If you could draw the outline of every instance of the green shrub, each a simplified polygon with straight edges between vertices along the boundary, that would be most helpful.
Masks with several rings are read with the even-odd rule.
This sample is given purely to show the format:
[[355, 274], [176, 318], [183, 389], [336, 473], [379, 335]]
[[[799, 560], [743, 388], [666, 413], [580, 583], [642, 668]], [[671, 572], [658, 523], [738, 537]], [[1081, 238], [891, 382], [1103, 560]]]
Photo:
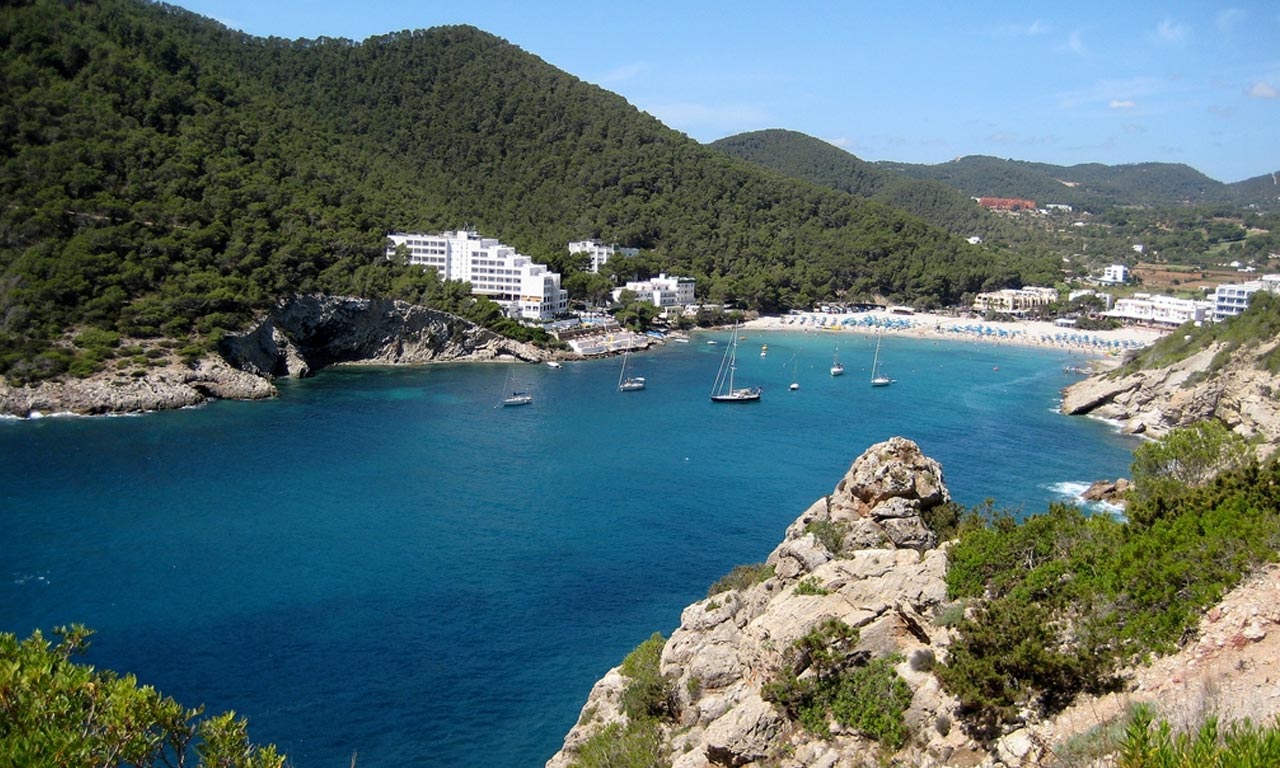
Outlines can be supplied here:
[[906, 742], [908, 734], [904, 713], [911, 703], [912, 692], [894, 669], [898, 657], [880, 657], [863, 666], [857, 666], [840, 676], [830, 702], [830, 709], [837, 722], [856, 729], [863, 735], [895, 750]]
[[830, 594], [829, 590], [822, 586], [816, 577], [810, 576], [800, 581], [794, 588], [794, 593], [798, 595], [815, 596], [821, 596]]
[[844, 541], [850, 529], [850, 525], [845, 522], [835, 522], [828, 520], [819, 520], [808, 523], [805, 527], [805, 533], [812, 533], [819, 543], [833, 555], [838, 556], [842, 553]]
[[622, 696], [622, 709], [632, 721], [669, 717], [675, 710], [675, 697], [671, 681], [663, 676], [659, 670], [661, 654], [666, 640], [659, 632], [654, 634], [626, 656], [621, 665], [621, 673], [629, 679]]
[[735, 566], [730, 573], [720, 578], [708, 589], [707, 596], [710, 597], [723, 592], [734, 590], [743, 590], [774, 576], [774, 566], [763, 563]]
[[575, 768], [661, 768], [670, 764], [659, 727], [655, 721], [629, 722], [626, 726], [616, 723], [612, 723], [599, 730], [584, 742], [578, 751], [577, 758], [570, 764]]
[[1152, 727], [1152, 714], [1149, 707], [1141, 705], [1133, 715], [1119, 749], [1117, 768], [1182, 768], [1189, 765], [1198, 768], [1267, 768], [1280, 765], [1280, 717], [1270, 726], [1256, 726], [1248, 720], [1233, 723], [1222, 729], [1215, 717], [1207, 719], [1194, 735], [1189, 733], [1174, 734], [1167, 721], [1161, 721], [1158, 726]]

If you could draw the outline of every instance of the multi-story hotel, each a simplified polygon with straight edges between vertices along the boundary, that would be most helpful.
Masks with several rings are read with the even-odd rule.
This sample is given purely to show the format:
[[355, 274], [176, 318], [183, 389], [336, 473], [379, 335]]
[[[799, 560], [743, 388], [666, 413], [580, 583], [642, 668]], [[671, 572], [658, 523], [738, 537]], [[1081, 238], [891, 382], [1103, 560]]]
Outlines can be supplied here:
[[1058, 292], [1055, 288], [1033, 287], [1025, 287], [1018, 289], [1005, 289], [977, 294], [973, 303], [973, 309], [977, 311], [992, 311], [1010, 314], [1023, 314], [1040, 307], [1047, 306], [1058, 299]]
[[639, 300], [650, 302], [660, 308], [691, 305], [695, 300], [695, 279], [690, 277], [679, 277], [660, 274], [658, 277], [643, 281], [628, 281], [624, 287], [613, 290], [613, 298], [615, 302], [620, 300], [621, 293], [625, 290], [634, 292]]
[[1214, 320], [1218, 321], [1241, 314], [1247, 307], [1253, 293], [1263, 290], [1273, 293], [1280, 294], [1280, 274], [1264, 275], [1261, 279], [1246, 282], [1241, 284], [1225, 284], [1217, 286], [1213, 295], [1214, 309]]
[[1191, 321], [1200, 322], [1211, 318], [1214, 306], [1211, 302], [1142, 293], [1136, 293], [1132, 296], [1116, 300], [1115, 308], [1103, 314], [1118, 319], [1168, 327], [1175, 327]]
[[473, 294], [486, 296], [504, 307], [512, 317], [547, 320], [566, 311], [568, 303], [567, 292], [560, 287], [560, 275], [492, 238], [482, 238], [472, 229], [429, 234], [417, 233], [396, 233], [388, 235], [387, 258], [393, 259], [402, 245], [409, 264], [434, 268], [442, 279], [464, 281], [471, 284]]
[[635, 248], [624, 248], [613, 245], [606, 245], [600, 240], [593, 239], [589, 240], [570, 242], [567, 248], [571, 254], [578, 253], [587, 253], [591, 260], [590, 272], [599, 273], [601, 267], [606, 264], [611, 257], [618, 254], [629, 256], [637, 255], [639, 251]]

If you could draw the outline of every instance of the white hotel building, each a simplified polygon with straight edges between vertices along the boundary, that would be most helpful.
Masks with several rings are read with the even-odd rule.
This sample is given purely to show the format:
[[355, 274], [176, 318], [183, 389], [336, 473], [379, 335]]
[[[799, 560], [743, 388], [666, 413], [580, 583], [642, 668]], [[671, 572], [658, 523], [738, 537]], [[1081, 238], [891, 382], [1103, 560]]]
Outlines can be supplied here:
[[567, 310], [568, 302], [567, 291], [560, 288], [560, 275], [492, 238], [482, 238], [472, 229], [429, 234], [417, 233], [395, 233], [388, 235], [387, 259], [395, 258], [399, 247], [403, 245], [410, 264], [434, 268], [442, 279], [469, 282], [474, 294], [486, 296], [505, 308], [509, 315], [525, 319], [546, 320]]
[[658, 277], [643, 281], [628, 281], [624, 287], [615, 289], [612, 293], [613, 301], [618, 302], [623, 291], [633, 291], [639, 300], [649, 302], [660, 308], [666, 308], [678, 306], [686, 306], [694, 303], [695, 279], [691, 277], [679, 277], [660, 274]]
[[1117, 319], [1168, 327], [1176, 327], [1191, 321], [1200, 322], [1212, 318], [1213, 302], [1177, 298], [1168, 296], [1136, 293], [1131, 297], [1116, 300], [1115, 308], [1103, 314]]
[[590, 272], [599, 273], [601, 267], [606, 264], [612, 256], [620, 254], [624, 256], [636, 256], [640, 251], [635, 248], [625, 248], [614, 245], [606, 245], [601, 240], [593, 239], [571, 242], [568, 245], [569, 254], [584, 253], [588, 254], [591, 260]]
[[1224, 284], [1216, 287], [1213, 299], [1214, 305], [1214, 320], [1218, 321], [1241, 314], [1247, 307], [1253, 293], [1263, 290], [1280, 295], [1280, 275], [1273, 274], [1264, 276], [1259, 280], [1255, 280], [1240, 284]]

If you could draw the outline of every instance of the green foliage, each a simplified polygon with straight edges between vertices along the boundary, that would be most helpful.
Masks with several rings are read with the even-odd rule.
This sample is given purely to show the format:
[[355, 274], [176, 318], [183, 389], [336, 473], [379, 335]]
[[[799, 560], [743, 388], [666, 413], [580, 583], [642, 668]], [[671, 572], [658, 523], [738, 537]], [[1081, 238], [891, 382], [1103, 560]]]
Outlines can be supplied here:
[[1116, 669], [1153, 652], [1170, 650], [1194, 625], [1197, 616], [1257, 565], [1276, 559], [1280, 546], [1280, 461], [1262, 467], [1253, 463], [1223, 472], [1203, 486], [1172, 485], [1153, 500], [1130, 508], [1143, 521], [1127, 523], [1105, 516], [1089, 516], [1077, 508], [1060, 505], [1019, 522], [1004, 514], [978, 513], [963, 526], [961, 536], [949, 550], [948, 590], [952, 597], [981, 600], [970, 619], [959, 621], [956, 638], [937, 677], [961, 702], [963, 715], [972, 733], [987, 738], [1027, 703], [1051, 712], [1065, 705], [1080, 691], [1104, 691], [1116, 683]]
[[662, 768], [671, 764], [657, 722], [647, 720], [625, 724], [611, 723], [593, 734], [579, 747], [576, 758], [571, 764], [574, 768]]
[[794, 591], [795, 595], [814, 596], [821, 596], [830, 594], [829, 590], [822, 586], [816, 577], [810, 576], [796, 584]]
[[631, 720], [661, 719], [672, 715], [675, 710], [675, 693], [671, 681], [660, 673], [660, 660], [665, 641], [661, 633], [656, 633], [625, 657], [621, 665], [621, 673], [629, 679], [622, 696], [622, 708]]
[[1250, 459], [1251, 451], [1244, 439], [1216, 420], [1206, 420], [1172, 431], [1158, 442], [1144, 443], [1135, 450], [1131, 471], [1134, 487], [1127, 495], [1131, 502], [1130, 519], [1145, 524], [1149, 523], [1164, 505], [1161, 498], [1179, 494], [1188, 486], [1201, 486], [1222, 472], [1240, 467]]
[[707, 593], [708, 597], [727, 591], [745, 589], [773, 577], [774, 573], [774, 566], [763, 563], [756, 564], [746, 564], [735, 566], [730, 573], [722, 577], [710, 586]]
[[37, 631], [21, 642], [12, 634], [0, 632], [0, 763], [7, 765], [56, 765], [70, 768], [125, 764], [142, 767], [173, 764], [170, 759], [182, 760], [193, 745], [202, 766], [225, 768], [280, 768], [285, 760], [272, 746], [258, 747], [248, 742], [246, 722], [230, 712], [199, 720], [202, 709], [187, 709], [149, 686], [140, 685], [132, 675], [118, 676], [71, 660], [88, 646], [89, 631], [79, 625], [55, 630], [61, 640], [54, 646]]
[[1268, 726], [1256, 726], [1248, 719], [1232, 723], [1223, 730], [1216, 719], [1212, 717], [1203, 722], [1195, 733], [1174, 734], [1168, 722], [1162, 721], [1153, 728], [1153, 716], [1149, 707], [1141, 705], [1133, 715], [1118, 751], [1117, 768], [1182, 768], [1189, 765], [1198, 768], [1257, 768], [1280, 765], [1280, 718]]
[[[501, 320], [487, 304], [383, 255], [387, 230], [440, 230], [468, 223], [542, 261], [563, 254], [567, 241], [597, 236], [643, 249], [641, 258], [610, 261], [611, 279], [666, 272], [694, 276], [706, 300], [768, 311], [848, 294], [947, 303], [989, 284], [1009, 284], [1050, 267], [1046, 258], [991, 253], [876, 201], [784, 178], [711, 150], [639, 112], [622, 98], [561, 72], [498, 38], [466, 26], [407, 31], [356, 41], [263, 39], [245, 35], [171, 5], [130, 0], [83, 3], [35, 0], [6, 5], [0, 35], [0, 232], [0, 375], [23, 382], [63, 374], [71, 364], [49, 350], [70, 329], [87, 326], [138, 338], [203, 336], [238, 328], [285, 296], [318, 292], [415, 301], [447, 309], [503, 333], [539, 340], [539, 331]], [[602, 279], [565, 274], [575, 298], [602, 299]]]
[[[784, 654], [784, 668], [778, 677], [762, 686], [762, 696], [783, 708], [789, 716], [811, 732], [824, 737], [830, 737], [829, 718], [857, 730], [863, 735], [895, 750], [904, 744], [908, 735], [904, 714], [912, 699], [912, 692], [893, 667], [901, 658], [890, 656], [868, 661], [866, 654], [853, 651], [859, 639], [857, 630], [836, 619], [828, 619], [795, 642]], [[808, 669], [813, 673], [801, 676]]]
[[805, 533], [813, 534], [819, 543], [833, 555], [838, 556], [842, 553], [844, 541], [850, 530], [850, 526], [847, 522], [826, 520], [816, 520], [807, 524], [804, 529]]

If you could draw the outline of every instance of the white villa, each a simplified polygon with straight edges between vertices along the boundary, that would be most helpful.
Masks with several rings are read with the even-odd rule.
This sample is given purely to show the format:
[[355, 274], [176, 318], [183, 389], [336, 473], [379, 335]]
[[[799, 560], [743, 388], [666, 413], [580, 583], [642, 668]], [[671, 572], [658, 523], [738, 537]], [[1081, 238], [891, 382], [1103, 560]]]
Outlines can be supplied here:
[[587, 253], [591, 259], [591, 273], [599, 273], [600, 267], [607, 263], [612, 256], [619, 254], [626, 256], [633, 256], [638, 254], [639, 250], [635, 248], [624, 248], [614, 245], [606, 245], [601, 240], [591, 239], [581, 241], [569, 242], [568, 247], [569, 253]]
[[643, 281], [628, 281], [624, 287], [614, 289], [612, 295], [615, 302], [619, 301], [623, 291], [633, 291], [638, 299], [649, 302], [660, 308], [689, 305], [694, 303], [695, 278], [668, 276], [664, 273], [655, 278]]
[[1251, 295], [1258, 291], [1263, 290], [1276, 294], [1280, 294], [1280, 274], [1264, 275], [1261, 279], [1239, 284], [1225, 284], [1217, 286], [1213, 298], [1213, 320], [1218, 321], [1241, 314], [1247, 308]]
[[1128, 282], [1129, 276], [1129, 271], [1126, 265], [1120, 264], [1113, 264], [1106, 267], [1100, 280], [1100, 282], [1107, 284], [1123, 284]]
[[492, 238], [482, 238], [473, 229], [432, 233], [396, 233], [388, 235], [387, 258], [394, 259], [402, 245], [409, 264], [434, 268], [442, 279], [464, 281], [471, 283], [473, 294], [486, 296], [502, 306], [510, 316], [526, 319], [544, 320], [566, 311], [568, 304], [567, 291], [560, 288], [560, 275]]
[[1153, 295], [1145, 293], [1135, 293], [1132, 297], [1117, 299], [1114, 309], [1104, 313], [1111, 318], [1168, 327], [1176, 327], [1190, 321], [1200, 322], [1212, 318], [1213, 302], [1178, 298], [1162, 295]]

